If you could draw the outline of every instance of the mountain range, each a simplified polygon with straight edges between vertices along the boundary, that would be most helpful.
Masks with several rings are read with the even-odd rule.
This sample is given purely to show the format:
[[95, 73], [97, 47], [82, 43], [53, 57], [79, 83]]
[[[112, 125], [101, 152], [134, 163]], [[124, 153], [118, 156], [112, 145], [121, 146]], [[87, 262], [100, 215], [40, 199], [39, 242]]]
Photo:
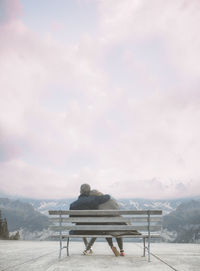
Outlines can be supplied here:
[[2, 212], [2, 217], [6, 217], [8, 224], [8, 230], [11, 231], [15, 231], [21, 229], [19, 228], [23, 228], [31, 232], [36, 231], [40, 231], [46, 228], [48, 228], [49, 224], [49, 218], [36, 210], [34, 208], [31, 204], [23, 202], [19, 200], [11, 200], [7, 198], [0, 198], [0, 209]]
[[[163, 210], [163, 240], [167, 242], [185, 242], [200, 243], [200, 197], [194, 197], [192, 198], [187, 198], [167, 200], [130, 199], [121, 199], [117, 200], [122, 210], [129, 209], [133, 210], [146, 209], [159, 209]], [[23, 239], [38, 239], [42, 240], [48, 238], [49, 234], [48, 226], [50, 225], [48, 214], [48, 210], [65, 210], [69, 209], [69, 204], [76, 199], [45, 200], [29, 199], [21, 198], [17, 200], [16, 199], [0, 198], [0, 208], [3, 215], [7, 218], [9, 231], [13, 231], [20, 230], [20, 234]]]
[[190, 242], [199, 243], [200, 241], [200, 201], [193, 200], [188, 202], [183, 203], [176, 208], [176, 210], [163, 217], [163, 228], [169, 232], [170, 233], [175, 233], [174, 238], [170, 241], [181, 243], [186, 243]]
[[[191, 198], [185, 198], [166, 200], [160, 200], [138, 199], [131, 198], [125, 199], [117, 199], [118, 204], [119, 202], [120, 209], [124, 210], [127, 209], [133, 210], [148, 209], [162, 209], [163, 211], [163, 215], [169, 214], [170, 212], [175, 211], [178, 206], [183, 203], [189, 202], [191, 200], [200, 200], [200, 197], [193, 197]], [[67, 198], [69, 199], [47, 200], [25, 199], [20, 199], [24, 202], [31, 204], [34, 208], [36, 210], [43, 214], [48, 215], [48, 210], [52, 210], [69, 209], [69, 205], [75, 200], [77, 199], [73, 198], [70, 198], [72, 199]]]

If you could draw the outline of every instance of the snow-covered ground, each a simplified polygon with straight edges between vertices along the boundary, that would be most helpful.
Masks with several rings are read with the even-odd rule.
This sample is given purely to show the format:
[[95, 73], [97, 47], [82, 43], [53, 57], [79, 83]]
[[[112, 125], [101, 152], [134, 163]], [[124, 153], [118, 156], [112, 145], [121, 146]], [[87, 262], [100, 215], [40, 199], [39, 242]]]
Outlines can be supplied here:
[[168, 271], [172, 270], [185, 271], [200, 271], [200, 244], [180, 244], [158, 243], [153, 243], [151, 246], [151, 262], [149, 263], [146, 258], [142, 257], [142, 243], [124, 243], [126, 255], [125, 257], [115, 257], [106, 242], [96, 242], [94, 245], [94, 254], [91, 256], [85, 256], [81, 254], [84, 248], [83, 243], [81, 242], [70, 242], [70, 256], [66, 257], [66, 250], [63, 249], [61, 261], [58, 260], [58, 252], [59, 244], [58, 242], [38, 241], [4, 241], [0, 240], [0, 271], [50, 271], [62, 271], [66, 270], [71, 271], [77, 271], [81, 270], [85, 271], [102, 270], [109, 270], [113, 269], [115, 271], [132, 270], [143, 271]]

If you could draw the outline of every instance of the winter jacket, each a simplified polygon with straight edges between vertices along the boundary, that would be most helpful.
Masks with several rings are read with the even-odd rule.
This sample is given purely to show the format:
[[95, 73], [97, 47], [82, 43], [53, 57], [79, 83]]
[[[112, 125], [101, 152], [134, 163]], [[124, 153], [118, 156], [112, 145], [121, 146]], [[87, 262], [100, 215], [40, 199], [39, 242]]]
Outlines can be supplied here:
[[[92, 196], [80, 195], [77, 200], [70, 204], [70, 210], [96, 210], [100, 204], [104, 203], [109, 200], [110, 200], [110, 195], [109, 195], [105, 194], [107, 195], [97, 196]], [[92, 234], [95, 232], [87, 231], [89, 232], [76, 231], [72, 230], [68, 233], [73, 234]], [[88, 225], [91, 223], [75, 223], [78, 225]]]
[[109, 200], [110, 200], [110, 195], [106, 194], [107, 195], [97, 196], [90, 196], [80, 195], [78, 199], [72, 203], [71, 202], [70, 209], [71, 210], [93, 210], [98, 209], [98, 206], [103, 203], [104, 203]]
[[111, 198], [109, 200], [104, 203], [100, 204], [98, 207], [99, 210], [110, 210], [108, 209], [113, 210], [120, 210], [120, 208], [118, 204], [115, 199]]
[[[101, 210], [120, 210], [120, 208], [118, 204], [115, 199], [111, 198], [111, 199], [104, 203], [99, 205], [98, 209]], [[126, 234], [139, 235], [141, 234], [138, 231], [134, 230], [127, 232], [119, 231], [121, 232], [107, 232], [107, 234], [110, 234], [114, 236], [115, 237], [119, 237]], [[105, 224], [120, 225], [126, 225], [130, 223], [122, 222], [113, 222], [111, 223], [107, 223]]]

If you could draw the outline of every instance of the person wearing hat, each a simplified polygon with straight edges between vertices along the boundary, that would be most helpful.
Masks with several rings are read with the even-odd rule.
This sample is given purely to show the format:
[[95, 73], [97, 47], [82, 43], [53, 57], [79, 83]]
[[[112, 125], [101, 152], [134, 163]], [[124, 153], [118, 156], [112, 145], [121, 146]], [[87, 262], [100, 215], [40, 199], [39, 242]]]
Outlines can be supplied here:
[[90, 185], [85, 183], [86, 184], [82, 184], [80, 188], [80, 195], [77, 200], [70, 204], [70, 210], [93, 210], [98, 209], [98, 207], [100, 204], [104, 203], [110, 199], [110, 195], [107, 194], [99, 196], [91, 195], [90, 194]]
[[[90, 191], [91, 189], [89, 184], [85, 183], [81, 185], [80, 190], [80, 194], [77, 200], [71, 203], [70, 206], [70, 210], [96, 210], [100, 204], [102, 204], [106, 202], [111, 198], [109, 194], [98, 196], [100, 195], [90, 195]], [[71, 230], [70, 233], [71, 234], [81, 234], [81, 231], [75, 231]], [[88, 245], [87, 238], [83, 238], [83, 240], [85, 244], [86, 248]], [[89, 253], [93, 253], [91, 247], [88, 249]], [[77, 223], [77, 225], [81, 225], [81, 223]], [[89, 231], [88, 235], [90, 233]]]

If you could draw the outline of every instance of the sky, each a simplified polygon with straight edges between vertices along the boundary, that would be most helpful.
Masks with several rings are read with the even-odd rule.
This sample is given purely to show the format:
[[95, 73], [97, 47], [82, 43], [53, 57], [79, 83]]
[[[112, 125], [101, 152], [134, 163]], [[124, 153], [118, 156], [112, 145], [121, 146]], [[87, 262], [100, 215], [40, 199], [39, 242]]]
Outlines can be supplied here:
[[142, 198], [163, 199], [195, 196], [200, 195], [200, 64], [200, 0], [188, 0], [65, 0], [0, 0], [0, 193], [33, 198], [53, 198], [57, 199], [78, 196], [81, 183], [89, 183], [92, 188], [110, 194], [116, 198]]

